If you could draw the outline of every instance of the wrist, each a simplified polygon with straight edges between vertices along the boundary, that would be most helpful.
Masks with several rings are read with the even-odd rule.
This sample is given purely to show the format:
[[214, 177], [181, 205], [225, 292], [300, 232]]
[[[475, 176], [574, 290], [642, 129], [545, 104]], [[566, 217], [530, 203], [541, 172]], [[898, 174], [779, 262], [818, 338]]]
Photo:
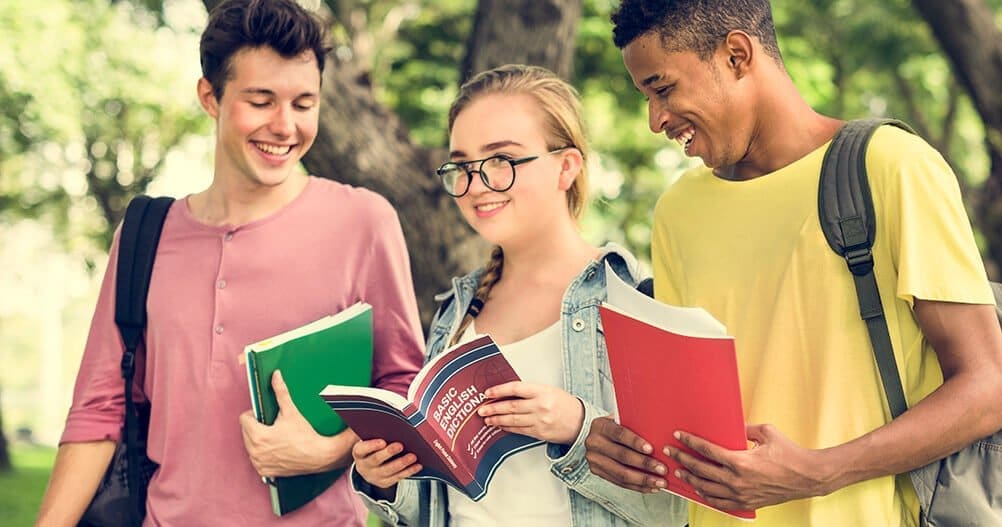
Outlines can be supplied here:
[[348, 467], [352, 461], [351, 451], [354, 444], [359, 439], [349, 428], [342, 432], [329, 437], [323, 437], [325, 441], [325, 446], [321, 451], [325, 452], [325, 462], [327, 466], [326, 470]]
[[572, 404], [574, 409], [571, 414], [572, 418], [568, 420], [570, 424], [565, 441], [561, 441], [562, 444], [569, 445], [573, 444], [580, 435], [584, 420], [585, 412], [584, 403], [578, 397], [570, 396], [573, 402]]
[[815, 491], [815, 496], [825, 496], [847, 485], [844, 481], [847, 473], [845, 469], [849, 464], [843, 455], [833, 448], [828, 448], [814, 451], [815, 460], [813, 473], [815, 477], [816, 486]]

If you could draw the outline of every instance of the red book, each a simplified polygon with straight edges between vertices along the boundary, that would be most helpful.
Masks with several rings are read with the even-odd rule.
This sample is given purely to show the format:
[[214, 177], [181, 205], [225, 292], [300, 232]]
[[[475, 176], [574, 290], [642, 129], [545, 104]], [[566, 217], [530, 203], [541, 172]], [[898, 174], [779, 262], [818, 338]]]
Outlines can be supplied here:
[[[675, 430], [689, 432], [730, 450], [745, 450], [747, 443], [734, 341], [720, 322], [703, 309], [678, 307], [661, 303], [628, 286], [608, 266], [606, 270], [608, 299], [600, 308], [618, 410], [618, 422], [647, 440], [654, 448], [653, 456], [668, 466], [667, 491], [713, 509], [685, 482], [673, 474], [680, 465], [662, 452], [662, 448], [680, 449], [698, 457], [703, 457], [672, 437]], [[755, 519], [754, 510], [726, 510], [721, 512], [745, 520]]]
[[383, 438], [389, 443], [400, 441], [406, 451], [414, 453], [424, 468], [413, 477], [417, 479], [436, 479], [447, 483], [476, 501], [485, 495], [490, 481], [500, 464], [514, 453], [542, 444], [541, 440], [487, 425], [477, 410], [489, 401], [484, 393], [489, 387], [520, 379], [489, 336], [483, 336], [445, 351], [427, 363], [413, 380], [406, 398], [384, 389], [365, 387], [329, 385], [319, 395], [335, 411], [361, 439]]

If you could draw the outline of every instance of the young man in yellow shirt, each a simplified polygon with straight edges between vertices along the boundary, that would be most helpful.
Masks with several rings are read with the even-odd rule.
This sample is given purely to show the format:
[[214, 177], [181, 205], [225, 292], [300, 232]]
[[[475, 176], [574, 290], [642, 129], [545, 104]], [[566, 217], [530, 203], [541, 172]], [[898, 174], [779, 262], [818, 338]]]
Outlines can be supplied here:
[[[825, 150], [842, 121], [816, 113], [799, 94], [782, 62], [768, 0], [701, 2], [693, 1], [625, 0], [613, 16], [614, 38], [636, 87], [647, 98], [651, 131], [680, 142], [688, 156], [700, 157], [706, 166], [688, 171], [661, 196], [655, 212], [652, 246], [656, 297], [668, 303], [704, 307], [722, 321], [735, 337], [750, 450], [730, 451], [679, 430], [682, 441], [711, 460], [701, 461], [680, 451], [667, 452], [686, 468], [679, 474], [719, 509], [758, 509], [757, 526], [917, 525], [919, 510], [914, 490], [906, 478], [893, 477], [942, 457], [1001, 428], [1002, 333], [992, 307], [993, 299], [953, 172], [938, 153], [918, 137], [891, 126], [876, 130], [866, 157], [878, 228], [874, 248], [875, 270], [895, 354], [910, 411], [890, 420], [865, 325], [860, 319], [855, 289], [844, 260], [827, 246], [818, 218], [818, 179]], [[651, 444], [605, 418], [594, 423], [587, 444], [591, 471], [638, 492], [665, 487], [665, 466], [647, 454], [664, 446]], [[691, 527], [740, 525], [739, 521], [702, 506], [691, 506]]]

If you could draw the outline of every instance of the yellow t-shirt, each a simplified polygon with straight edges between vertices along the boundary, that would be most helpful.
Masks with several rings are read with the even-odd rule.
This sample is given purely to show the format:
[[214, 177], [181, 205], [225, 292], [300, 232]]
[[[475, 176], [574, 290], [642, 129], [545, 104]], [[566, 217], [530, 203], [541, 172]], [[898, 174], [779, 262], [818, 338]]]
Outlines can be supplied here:
[[[736, 340], [743, 403], [748, 424], [771, 423], [802, 447], [817, 449], [841, 444], [881, 427], [889, 418], [865, 325], [860, 319], [854, 285], [844, 260], [828, 247], [818, 220], [818, 178], [826, 145], [772, 174], [747, 181], [728, 181], [715, 177], [706, 167], [689, 171], [665, 192], [656, 206], [652, 247], [656, 298], [673, 304], [703, 307], [722, 321]], [[914, 298], [982, 304], [992, 303], [992, 296], [953, 172], [937, 152], [917, 137], [891, 126], [876, 131], [866, 157], [878, 227], [874, 246], [875, 272], [901, 377], [910, 406], [942, 384], [942, 374], [934, 352], [922, 336], [911, 310]], [[755, 525], [785, 527], [854, 526], [858, 525], [909, 526], [917, 524], [918, 505], [912, 486], [888, 476], [855, 484], [820, 498], [798, 500], [758, 510]], [[703, 507], [692, 506], [689, 521], [693, 527], [750, 525]]]

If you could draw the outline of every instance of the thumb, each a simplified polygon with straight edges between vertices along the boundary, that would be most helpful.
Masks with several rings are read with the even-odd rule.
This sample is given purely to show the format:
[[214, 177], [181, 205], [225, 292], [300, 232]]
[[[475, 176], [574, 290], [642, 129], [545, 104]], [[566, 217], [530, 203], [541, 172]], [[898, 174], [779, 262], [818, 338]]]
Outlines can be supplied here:
[[746, 425], [746, 436], [748, 441], [752, 444], [751, 449], [767, 442], [768, 438], [768, 425], [758, 424]]
[[238, 420], [241, 427], [245, 434], [252, 433], [258, 428], [266, 425], [262, 425], [257, 419], [252, 411], [248, 410], [239, 415]]
[[276, 370], [272, 376], [272, 387], [275, 392], [280, 414], [299, 414], [298, 410], [292, 398], [288, 388], [283, 378], [280, 370]]

